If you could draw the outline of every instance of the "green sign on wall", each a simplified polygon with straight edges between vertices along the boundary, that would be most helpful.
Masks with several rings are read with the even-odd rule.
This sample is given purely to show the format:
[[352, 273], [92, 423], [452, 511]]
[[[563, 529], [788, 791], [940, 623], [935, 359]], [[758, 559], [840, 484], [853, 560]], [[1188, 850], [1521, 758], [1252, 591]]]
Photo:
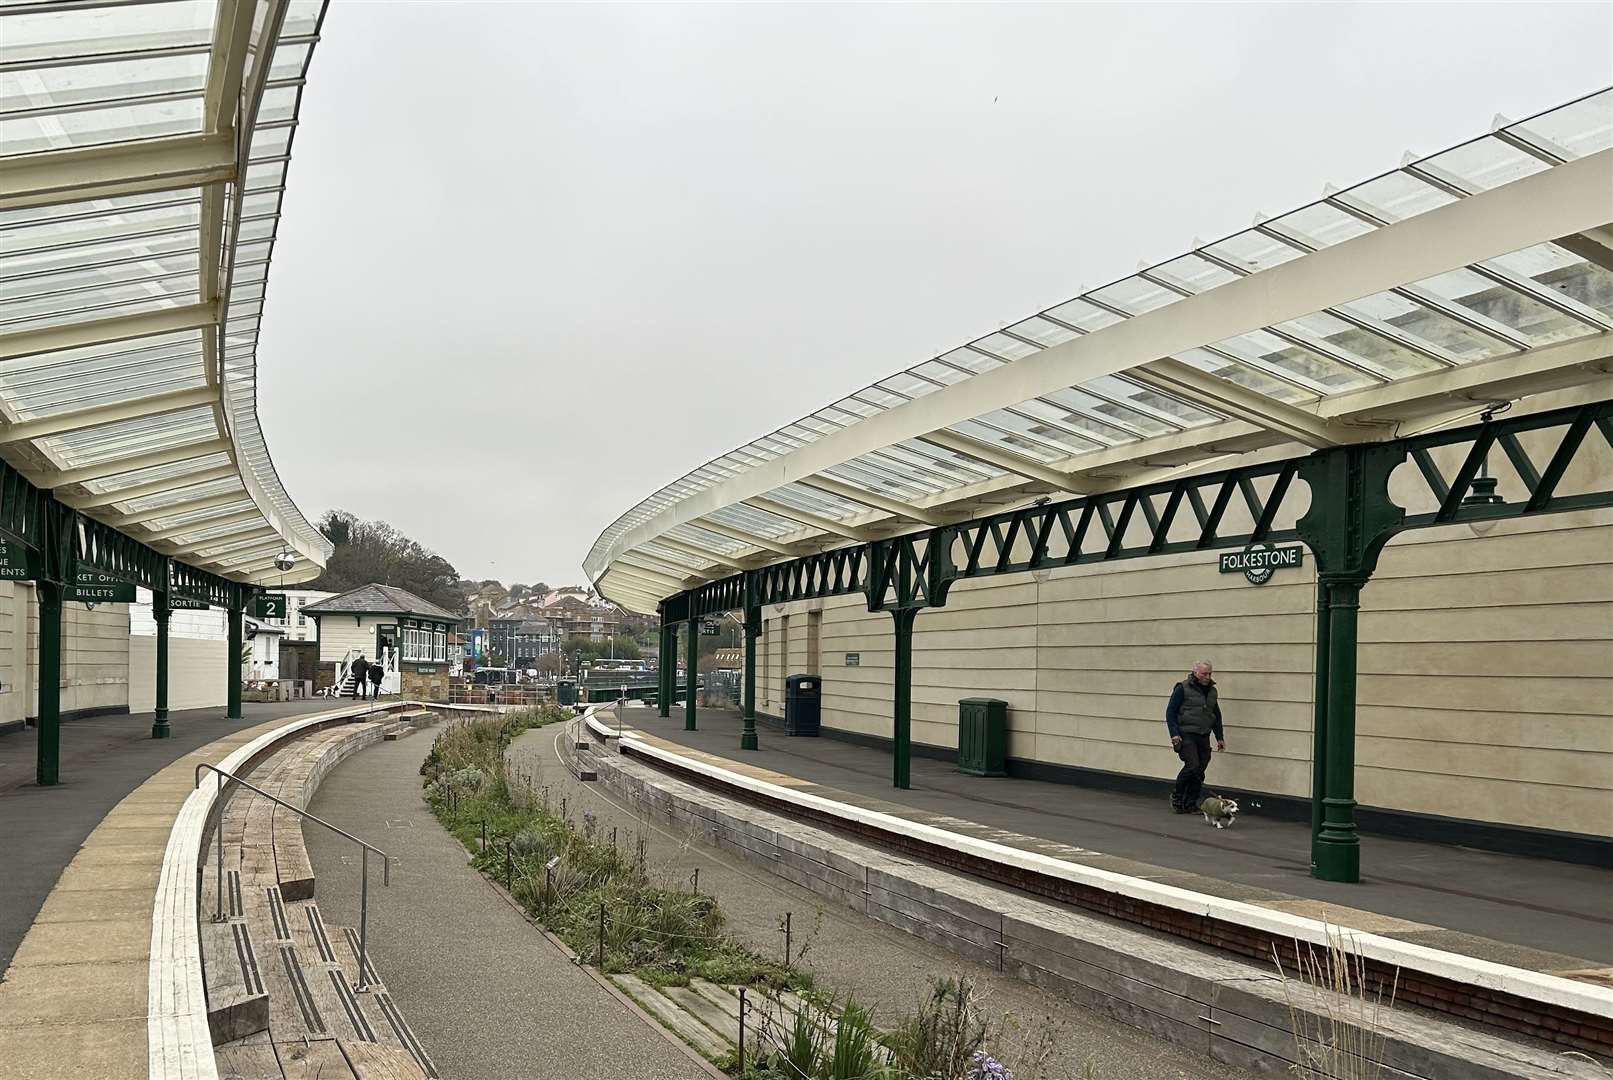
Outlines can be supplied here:
[[170, 610], [210, 610], [210, 605], [206, 601], [196, 600], [185, 597], [170, 594], [168, 603]]
[[27, 548], [23, 545], [10, 540], [0, 540], [0, 580], [24, 580], [32, 578]]
[[263, 594], [254, 598], [253, 609], [254, 617], [261, 620], [285, 620], [287, 610], [287, 598], [285, 594]]
[[134, 585], [92, 570], [79, 570], [74, 583], [64, 586], [63, 600], [94, 604], [117, 603], [133, 603], [136, 598], [136, 589]]

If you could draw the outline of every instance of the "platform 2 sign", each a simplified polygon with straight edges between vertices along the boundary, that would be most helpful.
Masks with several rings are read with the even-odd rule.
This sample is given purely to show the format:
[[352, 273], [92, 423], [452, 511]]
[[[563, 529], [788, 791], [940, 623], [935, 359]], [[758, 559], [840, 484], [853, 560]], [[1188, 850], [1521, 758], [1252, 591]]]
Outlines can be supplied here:
[[287, 598], [285, 594], [263, 594], [254, 598], [253, 605], [253, 617], [261, 620], [285, 620], [287, 610]]
[[94, 571], [79, 570], [74, 582], [63, 587], [63, 601], [81, 602], [89, 604], [134, 603], [136, 599], [136, 585]]
[[0, 580], [30, 580], [33, 576], [29, 562], [27, 546], [12, 541], [0, 539]]
[[1297, 568], [1302, 565], [1304, 547], [1296, 544], [1283, 547], [1275, 547], [1271, 545], [1259, 545], [1247, 548], [1241, 551], [1222, 554], [1219, 561], [1219, 572], [1224, 573], [1242, 573], [1251, 584], [1262, 585], [1269, 581], [1277, 569]]

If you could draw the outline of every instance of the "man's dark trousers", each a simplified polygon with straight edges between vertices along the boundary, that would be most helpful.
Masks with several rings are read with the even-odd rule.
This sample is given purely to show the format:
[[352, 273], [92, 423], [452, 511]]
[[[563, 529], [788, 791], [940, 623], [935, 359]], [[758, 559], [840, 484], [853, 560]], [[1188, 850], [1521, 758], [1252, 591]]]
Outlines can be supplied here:
[[1210, 734], [1182, 734], [1182, 741], [1177, 751], [1184, 764], [1176, 780], [1173, 792], [1173, 804], [1196, 810], [1202, 797], [1202, 787], [1212, 754]]

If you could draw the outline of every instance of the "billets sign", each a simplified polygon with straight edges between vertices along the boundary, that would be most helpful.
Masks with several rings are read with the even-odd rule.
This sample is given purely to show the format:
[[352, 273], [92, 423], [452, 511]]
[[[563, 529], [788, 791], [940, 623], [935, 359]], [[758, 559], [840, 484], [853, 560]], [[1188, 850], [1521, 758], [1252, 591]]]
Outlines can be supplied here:
[[1219, 561], [1219, 572], [1224, 573], [1242, 573], [1251, 584], [1258, 585], [1266, 584], [1278, 569], [1296, 568], [1303, 564], [1303, 546], [1298, 544], [1282, 547], [1267, 545], [1257, 545], [1240, 551], [1221, 554]]
[[33, 575], [31, 570], [27, 547], [15, 541], [0, 539], [0, 580], [24, 580], [31, 579]]
[[282, 620], [286, 618], [287, 604], [287, 598], [285, 594], [262, 594], [255, 597], [253, 603], [253, 617], [262, 620]]
[[96, 571], [80, 569], [74, 582], [64, 587], [63, 600], [93, 604], [116, 603], [134, 603], [136, 598], [136, 586]]

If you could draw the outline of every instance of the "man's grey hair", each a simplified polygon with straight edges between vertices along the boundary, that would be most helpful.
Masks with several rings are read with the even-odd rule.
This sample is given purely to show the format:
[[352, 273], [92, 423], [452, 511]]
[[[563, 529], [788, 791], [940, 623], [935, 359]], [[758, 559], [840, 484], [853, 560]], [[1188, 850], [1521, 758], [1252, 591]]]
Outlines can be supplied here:
[[1194, 662], [1192, 666], [1192, 670], [1196, 671], [1202, 668], [1211, 668], [1213, 671], [1213, 664], [1208, 660], [1200, 660]]

